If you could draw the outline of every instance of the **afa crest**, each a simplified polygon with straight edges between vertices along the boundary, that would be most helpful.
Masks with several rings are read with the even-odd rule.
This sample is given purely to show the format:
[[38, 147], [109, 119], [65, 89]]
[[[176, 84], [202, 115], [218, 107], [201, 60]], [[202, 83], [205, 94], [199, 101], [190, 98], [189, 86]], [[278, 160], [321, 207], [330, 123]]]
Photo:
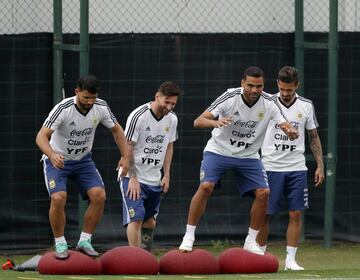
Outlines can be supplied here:
[[165, 133], [167, 133], [171, 130], [169, 129], [171, 128], [167, 127], [164, 129]]
[[49, 182], [49, 187], [50, 189], [54, 189], [56, 187], [56, 183], [54, 179], [50, 179]]
[[98, 123], [98, 121], [96, 117], [95, 116], [92, 120], [92, 123], [93, 127], [96, 127]]
[[135, 216], [135, 210], [132, 208], [129, 209], [129, 214], [130, 218], [136, 217]]
[[259, 112], [258, 114], [258, 118], [259, 120], [263, 120], [265, 115], [265, 113], [263, 112]]
[[303, 114], [299, 112], [298, 114], [297, 112], [297, 117], [298, 119], [302, 119], [303, 118]]

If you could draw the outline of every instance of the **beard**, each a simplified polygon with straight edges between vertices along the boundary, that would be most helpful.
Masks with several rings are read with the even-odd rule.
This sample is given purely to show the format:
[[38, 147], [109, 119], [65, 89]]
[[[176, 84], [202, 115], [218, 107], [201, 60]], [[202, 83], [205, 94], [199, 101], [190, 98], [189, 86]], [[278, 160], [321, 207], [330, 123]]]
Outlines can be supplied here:
[[80, 110], [89, 111], [93, 106], [93, 104], [84, 104], [80, 102], [79, 103], [78, 105]]

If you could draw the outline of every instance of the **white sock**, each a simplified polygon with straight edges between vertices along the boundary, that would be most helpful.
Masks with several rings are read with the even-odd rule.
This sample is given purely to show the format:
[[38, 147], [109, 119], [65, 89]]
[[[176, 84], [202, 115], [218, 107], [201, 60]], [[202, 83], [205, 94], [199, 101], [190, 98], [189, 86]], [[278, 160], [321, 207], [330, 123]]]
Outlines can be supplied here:
[[249, 241], [256, 241], [256, 238], [259, 232], [259, 230], [255, 230], [249, 227], [248, 235], [247, 235], [246, 239]]
[[265, 246], [259, 246], [261, 250], [265, 253], [267, 248], [267, 245], [263, 245]]
[[64, 236], [62, 236], [60, 237], [54, 238], [55, 242], [55, 244], [62, 243], [66, 243], [67, 244], [66, 240]]
[[83, 232], [82, 231], [80, 237], [79, 242], [86, 240], [91, 240], [92, 234]]
[[287, 254], [286, 259], [288, 261], [295, 260], [295, 256], [297, 251], [297, 247], [287, 246], [286, 245], [286, 250]]
[[191, 239], [191, 240], [195, 240], [195, 234], [196, 226], [187, 224], [186, 227], [186, 232], [184, 238]]

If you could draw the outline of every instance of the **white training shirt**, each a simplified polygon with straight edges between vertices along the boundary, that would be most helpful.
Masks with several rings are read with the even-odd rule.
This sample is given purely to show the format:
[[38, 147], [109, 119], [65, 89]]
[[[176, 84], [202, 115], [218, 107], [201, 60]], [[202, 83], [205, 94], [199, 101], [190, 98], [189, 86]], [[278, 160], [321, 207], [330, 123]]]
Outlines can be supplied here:
[[[50, 140], [50, 145], [55, 152], [62, 154], [65, 158], [65, 160], [79, 160], [91, 152], [96, 128], [100, 122], [106, 127], [110, 129], [118, 122], [104, 100], [97, 98], [92, 108], [85, 115], [80, 112], [75, 105], [76, 103], [76, 95], [72, 97], [64, 99], [53, 108], [46, 119], [43, 125], [44, 126], [54, 131]], [[45, 154], [42, 158], [46, 158]]]
[[212, 137], [208, 142], [204, 150], [216, 153], [221, 155], [240, 158], [254, 158], [259, 159], [259, 153], [266, 131], [268, 123], [272, 119], [279, 124], [285, 122], [286, 119], [281, 110], [278, 102], [276, 98], [264, 92], [261, 95], [257, 102], [250, 107], [244, 102], [243, 95], [243, 87], [229, 89], [223, 94], [215, 100], [207, 110], [213, 114], [215, 118], [219, 118], [232, 116], [233, 120], [231, 124], [226, 127], [212, 129]]
[[[305, 130], [311, 130], [317, 128], [318, 125], [313, 104], [311, 100], [301, 97], [296, 94], [295, 102], [289, 107], [287, 107], [281, 103], [280, 99], [278, 99], [284, 113], [293, 126], [298, 129], [299, 137], [294, 140], [290, 140], [286, 135], [274, 122], [270, 121], [263, 145], [261, 150], [262, 154], [262, 161], [264, 166], [267, 171], [302, 171], [307, 170], [304, 153], [305, 149]], [[275, 95], [279, 98], [280, 94]]]
[[158, 120], [150, 109], [150, 102], [139, 107], [132, 111], [127, 120], [125, 131], [126, 136], [128, 140], [135, 142], [134, 149], [134, 157], [136, 173], [139, 182], [150, 185], [160, 185], [161, 181], [161, 168], [162, 168], [168, 144], [177, 140], [177, 126], [178, 120], [176, 115], [172, 111]]

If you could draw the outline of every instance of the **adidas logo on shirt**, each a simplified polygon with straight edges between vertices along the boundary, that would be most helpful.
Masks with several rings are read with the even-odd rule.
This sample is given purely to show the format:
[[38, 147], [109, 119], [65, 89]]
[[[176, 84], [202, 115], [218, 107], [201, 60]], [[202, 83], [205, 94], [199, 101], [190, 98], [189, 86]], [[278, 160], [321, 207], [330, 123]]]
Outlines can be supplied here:
[[147, 131], [151, 131], [150, 127], [148, 127], [144, 130]]
[[75, 122], [73, 121], [68, 125], [72, 126], [76, 126]]

